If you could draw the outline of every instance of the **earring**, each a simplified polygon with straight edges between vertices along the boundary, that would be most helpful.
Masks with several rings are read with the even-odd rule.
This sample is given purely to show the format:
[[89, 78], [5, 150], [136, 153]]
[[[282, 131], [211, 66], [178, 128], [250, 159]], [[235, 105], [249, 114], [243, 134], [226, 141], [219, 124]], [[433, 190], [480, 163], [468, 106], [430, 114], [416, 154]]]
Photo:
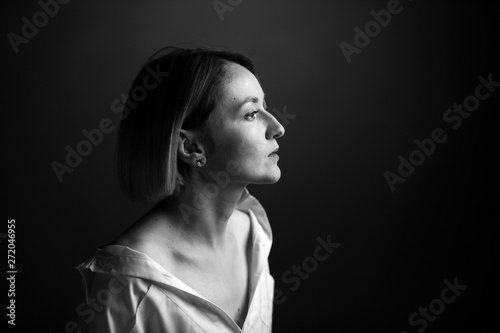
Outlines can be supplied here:
[[204, 161], [202, 160], [198, 160], [196, 163], [197, 166], [200, 167], [204, 165]]

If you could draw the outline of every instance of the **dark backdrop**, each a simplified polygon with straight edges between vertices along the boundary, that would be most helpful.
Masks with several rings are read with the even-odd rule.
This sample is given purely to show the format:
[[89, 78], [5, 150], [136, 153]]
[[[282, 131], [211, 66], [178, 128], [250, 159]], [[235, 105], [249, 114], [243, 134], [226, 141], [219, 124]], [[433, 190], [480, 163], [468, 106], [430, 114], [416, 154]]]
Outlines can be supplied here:
[[[118, 190], [112, 167], [116, 130], [104, 135], [103, 141], [59, 182], [51, 165], [55, 161], [65, 164], [66, 146], [74, 147], [85, 138], [81, 131], [95, 129], [104, 117], [118, 124], [110, 104], [127, 91], [137, 70], [152, 53], [164, 45], [221, 47], [247, 53], [254, 61], [270, 108], [281, 113], [286, 133], [280, 141], [282, 179], [274, 186], [250, 186], [249, 190], [264, 204], [273, 227], [274, 243], [270, 257], [271, 271], [282, 294], [274, 312], [274, 332], [415, 332], [424, 325], [411, 326], [408, 320], [412, 313], [431, 304], [439, 314], [424, 330], [430, 332], [483, 332], [494, 327], [498, 309], [496, 273], [498, 245], [496, 174], [498, 169], [496, 138], [499, 91], [493, 92], [455, 131], [442, 119], [445, 111], [474, 93], [480, 75], [500, 82], [498, 39], [498, 16], [491, 1], [473, 5], [456, 1], [401, 1], [402, 11], [347, 62], [339, 45], [343, 42], [354, 45], [355, 29], [374, 19], [370, 12], [386, 9], [389, 1], [232, 1], [232, 11], [224, 12], [222, 21], [211, 1], [72, 1], [60, 7], [58, 12], [15, 52], [7, 34], [22, 35], [23, 16], [30, 21], [41, 8], [35, 1], [2, 1], [3, 106], [1, 116], [3, 223], [0, 233], [7, 233], [7, 219], [16, 219], [16, 328], [27, 324], [41, 332], [62, 332], [67, 322], [78, 318], [75, 309], [84, 296], [75, 266], [146, 212], [152, 206], [130, 203]], [[397, 173], [399, 154], [406, 158], [417, 147], [413, 141], [428, 139], [435, 128], [442, 128], [448, 138], [402, 183], [397, 183], [392, 193], [383, 172]], [[445, 279], [454, 282], [468, 287], [451, 303], [440, 309], [439, 300]], [[328, 239], [341, 245], [322, 263], [312, 259], [319, 238]], [[300, 286], [287, 280], [286, 272], [304, 264], [310, 272], [298, 279]], [[2, 238], [2, 251], [6, 251], [6, 240]]]

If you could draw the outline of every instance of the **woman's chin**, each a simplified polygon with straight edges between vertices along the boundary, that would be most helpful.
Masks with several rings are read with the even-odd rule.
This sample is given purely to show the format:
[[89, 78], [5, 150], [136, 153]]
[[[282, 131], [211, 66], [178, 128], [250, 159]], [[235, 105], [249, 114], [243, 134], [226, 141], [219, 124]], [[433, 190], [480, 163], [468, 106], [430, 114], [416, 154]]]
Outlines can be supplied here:
[[266, 177], [264, 184], [273, 184], [277, 182], [278, 182], [281, 177], [281, 171], [278, 166], [277, 168], [276, 166], [275, 170], [271, 171]]
[[255, 185], [264, 184], [273, 184], [277, 182], [278, 182], [281, 177], [281, 172], [280, 168], [276, 165], [266, 170], [262, 170], [262, 171], [256, 174], [254, 173], [251, 177], [250, 174], [248, 179], [248, 181], [247, 179], [248, 184], [257, 184]]

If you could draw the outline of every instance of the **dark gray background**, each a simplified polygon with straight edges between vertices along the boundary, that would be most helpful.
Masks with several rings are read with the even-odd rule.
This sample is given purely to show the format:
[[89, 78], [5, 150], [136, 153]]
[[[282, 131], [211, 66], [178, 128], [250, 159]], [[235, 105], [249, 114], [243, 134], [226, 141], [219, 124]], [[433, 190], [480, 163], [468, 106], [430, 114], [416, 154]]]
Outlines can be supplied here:
[[[73, 1], [60, 7], [58, 14], [15, 54], [6, 36], [10, 32], [20, 34], [22, 16], [30, 17], [41, 8], [33, 1], [3, 1], [3, 106], [1, 116], [3, 222], [0, 232], [6, 232], [6, 219], [15, 218], [17, 227], [17, 324], [36, 326], [39, 332], [62, 332], [66, 322], [78, 318], [74, 310], [84, 295], [75, 266], [89, 256], [93, 249], [109, 241], [149, 209], [150, 205], [132, 204], [119, 192], [112, 167], [116, 131], [105, 135], [103, 142], [60, 184], [51, 167], [52, 161], [64, 162], [66, 145], [73, 147], [84, 138], [80, 131], [94, 129], [102, 118], [118, 119], [110, 109], [111, 102], [127, 91], [137, 70], [151, 54], [164, 45], [221, 47], [246, 53], [253, 59], [270, 108], [284, 109], [297, 116], [284, 126], [287, 132], [280, 142], [282, 179], [276, 185], [248, 187], [268, 211], [275, 238], [269, 262], [278, 288], [284, 291], [287, 301], [274, 308], [274, 332], [417, 332], [408, 322], [408, 316], [440, 295], [444, 280], [456, 278], [469, 288], [425, 329], [429, 332], [483, 331], [492, 327], [498, 312], [496, 277], [498, 243], [496, 175], [498, 171], [494, 113], [498, 112], [499, 91], [492, 94], [456, 132], [441, 120], [444, 111], [474, 92], [478, 76], [493, 73], [493, 80], [500, 81], [498, 41], [498, 15], [490, 2], [472, 5], [454, 1], [401, 1], [403, 9], [348, 65], [338, 45], [343, 41], [353, 44], [354, 26], [362, 27], [372, 19], [369, 11], [385, 9], [388, 1], [244, 1], [220, 20], [210, 1]], [[412, 140], [428, 138], [435, 127], [445, 128], [448, 139], [392, 194], [382, 175], [387, 170], [396, 172], [398, 155], [407, 156], [415, 147]], [[328, 237], [342, 245], [292, 292], [281, 276], [284, 272], [313, 254], [317, 237]]]

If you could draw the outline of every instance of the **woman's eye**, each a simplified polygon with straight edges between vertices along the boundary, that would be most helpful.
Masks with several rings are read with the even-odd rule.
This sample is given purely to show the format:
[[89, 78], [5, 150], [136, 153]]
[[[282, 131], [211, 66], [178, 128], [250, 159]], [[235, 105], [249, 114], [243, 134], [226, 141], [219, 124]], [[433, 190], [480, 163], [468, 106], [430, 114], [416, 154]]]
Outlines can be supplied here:
[[250, 120], [252, 120], [256, 118], [256, 114], [260, 111], [254, 111], [250, 113], [249, 112], [246, 116], [245, 114], [245, 119]]

